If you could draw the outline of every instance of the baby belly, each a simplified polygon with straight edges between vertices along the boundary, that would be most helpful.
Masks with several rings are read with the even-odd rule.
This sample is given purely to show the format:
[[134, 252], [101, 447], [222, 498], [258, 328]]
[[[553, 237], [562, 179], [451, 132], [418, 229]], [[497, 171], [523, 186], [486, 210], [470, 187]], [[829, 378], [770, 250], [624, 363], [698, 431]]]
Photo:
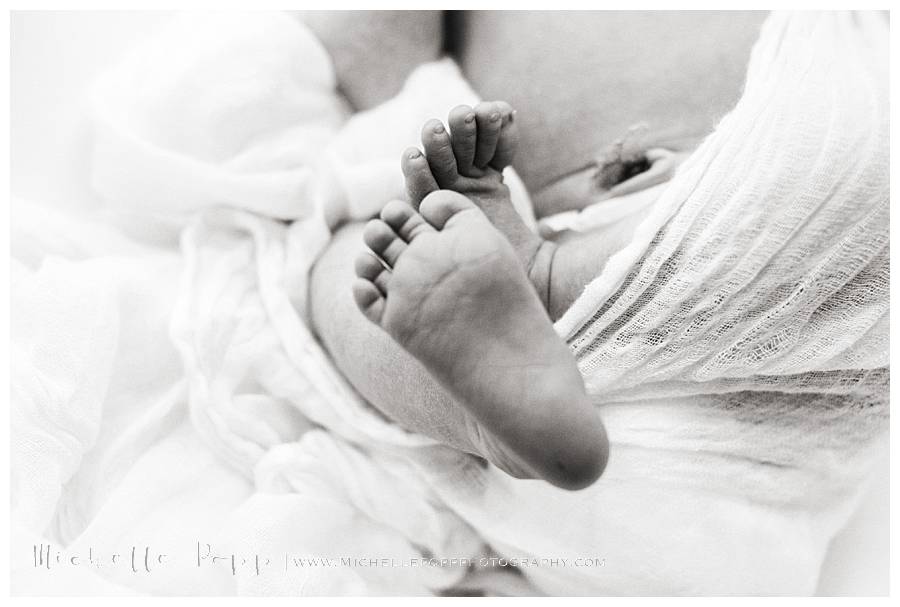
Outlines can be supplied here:
[[523, 12], [491, 11], [460, 13], [451, 20], [451, 44], [468, 79], [485, 99], [506, 99], [518, 110], [522, 139], [515, 165], [533, 195], [540, 214], [541, 190], [568, 175], [577, 172], [631, 133], [632, 143], [647, 147], [690, 148], [708, 134], [739, 98], [751, 49], [766, 13], [756, 12]]

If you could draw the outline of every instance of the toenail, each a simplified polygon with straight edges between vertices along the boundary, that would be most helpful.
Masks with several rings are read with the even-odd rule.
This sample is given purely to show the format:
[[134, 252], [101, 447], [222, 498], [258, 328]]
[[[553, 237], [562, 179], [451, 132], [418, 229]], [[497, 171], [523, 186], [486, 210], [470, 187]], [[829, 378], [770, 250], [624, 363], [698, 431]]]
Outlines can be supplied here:
[[415, 159], [421, 156], [421, 154], [419, 150], [414, 150], [409, 152], [408, 157], [410, 159]]
[[495, 122], [499, 120], [501, 116], [500, 112], [495, 112], [490, 115], [490, 121]]
[[434, 126], [433, 131], [436, 134], [440, 134], [444, 132], [444, 128], [442, 124], [438, 124]]
[[514, 121], [515, 118], [517, 114], [517, 110], [512, 110], [511, 114], [510, 112], [509, 120], [510, 122]]
[[476, 118], [475, 114], [468, 114], [464, 120], [466, 123], [470, 123], [474, 122]]

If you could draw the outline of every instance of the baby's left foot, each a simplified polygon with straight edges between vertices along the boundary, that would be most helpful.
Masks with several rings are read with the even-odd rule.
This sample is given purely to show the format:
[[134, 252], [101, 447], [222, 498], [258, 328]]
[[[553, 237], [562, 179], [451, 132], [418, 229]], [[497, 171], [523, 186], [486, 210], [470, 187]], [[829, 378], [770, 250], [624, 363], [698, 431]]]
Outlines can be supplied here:
[[430, 120], [424, 125], [421, 138], [425, 152], [424, 156], [414, 147], [404, 153], [401, 164], [406, 180], [410, 202], [416, 209], [427, 194], [440, 189], [449, 190], [465, 195], [481, 209], [492, 223], [511, 243], [524, 267], [529, 272], [543, 241], [529, 229], [513, 207], [509, 190], [503, 182], [501, 171], [510, 164], [515, 154], [518, 140], [518, 131], [513, 110], [506, 102], [481, 102], [474, 109], [468, 106], [459, 106], [451, 111], [448, 120], [449, 132], [439, 120]]

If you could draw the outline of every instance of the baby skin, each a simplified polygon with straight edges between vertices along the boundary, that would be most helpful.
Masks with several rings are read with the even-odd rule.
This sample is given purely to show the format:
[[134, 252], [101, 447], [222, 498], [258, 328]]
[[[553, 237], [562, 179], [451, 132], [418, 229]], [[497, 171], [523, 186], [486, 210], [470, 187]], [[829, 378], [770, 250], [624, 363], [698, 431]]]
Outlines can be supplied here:
[[471, 108], [462, 105], [449, 114], [450, 133], [436, 120], [425, 124], [422, 137], [425, 154], [413, 148], [404, 152], [402, 163], [410, 202], [391, 202], [366, 227], [363, 238], [370, 251], [356, 259], [355, 301], [362, 312], [426, 367], [429, 373], [478, 421], [487, 442], [508, 455], [517, 477], [540, 478], [565, 489], [580, 489], [593, 483], [602, 473], [608, 457], [608, 441], [598, 413], [589, 400], [574, 359], [548, 318], [547, 303], [538, 293], [550, 289], [542, 268], [549, 272], [555, 246], [534, 235], [516, 214], [500, 172], [513, 158], [517, 137], [514, 112], [504, 103], [490, 103]]

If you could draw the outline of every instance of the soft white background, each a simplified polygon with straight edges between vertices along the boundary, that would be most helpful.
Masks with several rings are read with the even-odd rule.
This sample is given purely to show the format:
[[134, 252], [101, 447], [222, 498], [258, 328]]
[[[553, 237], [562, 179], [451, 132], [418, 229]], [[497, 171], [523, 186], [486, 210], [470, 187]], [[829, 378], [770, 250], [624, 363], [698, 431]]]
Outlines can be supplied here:
[[[92, 195], [86, 181], [90, 130], [84, 109], [89, 84], [98, 73], [111, 64], [134, 42], [151, 34], [170, 18], [171, 12], [135, 12], [18, 12], [11, 15], [10, 111], [11, 165], [11, 189], [13, 194], [25, 199], [50, 203], [84, 217], [98, 212], [99, 203]], [[889, 586], [889, 448], [885, 443], [872, 485], [859, 510], [843, 533], [836, 538], [822, 573], [819, 595], [887, 595]]]

